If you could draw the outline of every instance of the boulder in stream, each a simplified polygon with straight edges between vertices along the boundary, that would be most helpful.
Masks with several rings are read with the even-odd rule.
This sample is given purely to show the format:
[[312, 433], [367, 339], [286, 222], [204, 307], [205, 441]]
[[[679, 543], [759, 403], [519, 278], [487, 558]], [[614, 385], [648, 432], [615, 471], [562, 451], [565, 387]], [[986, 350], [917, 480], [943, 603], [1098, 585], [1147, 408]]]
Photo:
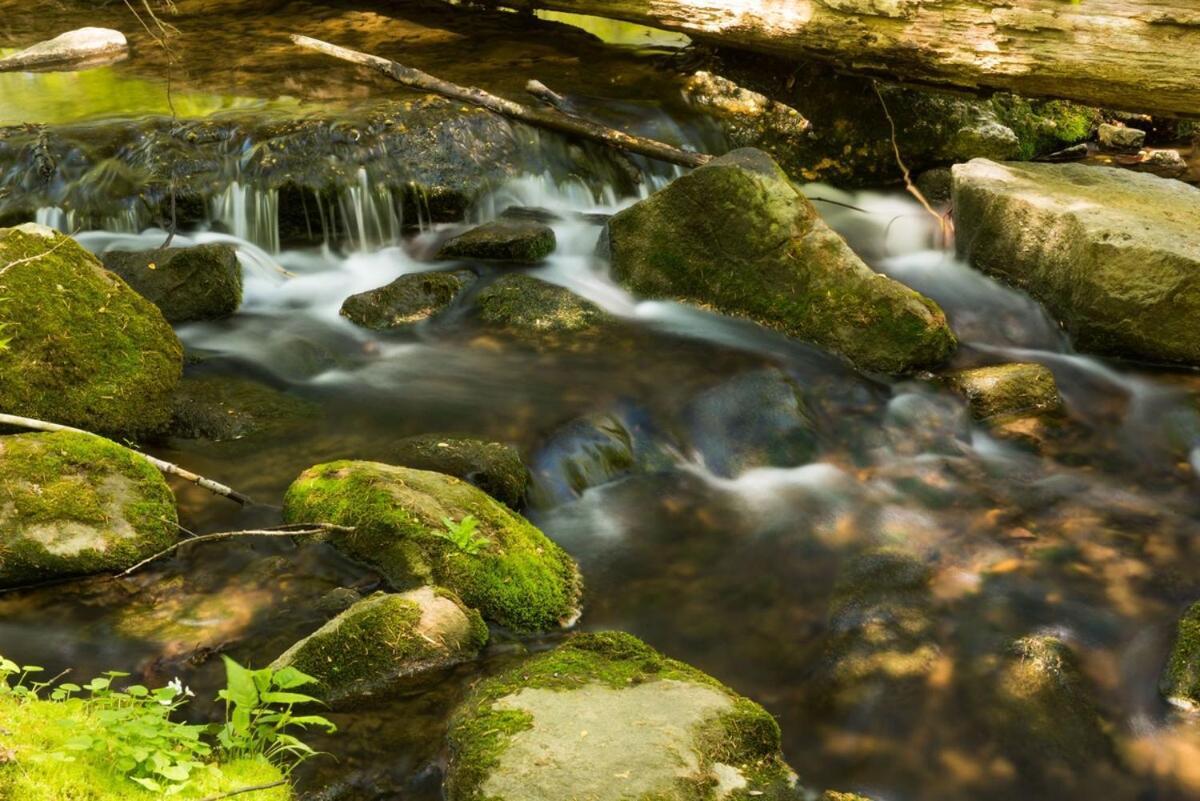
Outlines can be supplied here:
[[157, 307], [131, 289], [122, 279], [103, 269], [99, 261], [69, 238], [42, 226], [30, 224], [0, 231], [0, 360], [0, 406], [5, 412], [48, 420], [106, 434], [137, 437], [161, 432], [171, 419], [172, 396], [182, 371], [182, 351], [179, 341]]
[[1059, 409], [1062, 403], [1053, 374], [1048, 368], [1036, 363], [1013, 363], [954, 371], [942, 377], [947, 385], [966, 398], [973, 417], [982, 420], [1019, 415], [1032, 415]]
[[453, 593], [439, 588], [425, 586], [402, 594], [376, 593], [359, 601], [281, 654], [271, 666], [276, 669], [291, 666], [317, 679], [316, 693], [326, 701], [335, 702], [369, 695], [404, 677], [452, 665], [473, 658], [488, 640], [488, 631], [477, 611], [465, 607]]
[[452, 273], [436, 272], [404, 275], [382, 287], [353, 295], [345, 300], [340, 310], [341, 315], [358, 325], [373, 330], [396, 330], [408, 328], [435, 315], [450, 305], [462, 290], [475, 281], [475, 274], [463, 269]]
[[172, 544], [178, 537], [174, 496], [157, 469], [125, 448], [103, 438], [68, 432], [11, 435], [0, 439], [0, 589], [75, 576], [122, 570]]
[[593, 303], [577, 296], [568, 289], [525, 274], [515, 273], [503, 276], [479, 292], [476, 301], [479, 319], [490, 328], [527, 343], [537, 346], [560, 344], [579, 345], [580, 341], [607, 329], [615, 322], [615, 318]]
[[239, 308], [242, 298], [242, 272], [234, 247], [224, 244], [205, 244], [188, 247], [131, 251], [110, 251], [101, 256], [105, 268], [118, 275], [140, 294], [158, 306], [167, 320], [173, 323], [202, 320], [221, 319], [233, 315]]
[[526, 219], [498, 219], [470, 229], [450, 239], [442, 245], [436, 257], [440, 259], [471, 259], [528, 264], [539, 262], [552, 253], [556, 245], [555, 233], [551, 227], [542, 222]]
[[828, 225], [770, 157], [756, 150], [742, 149], [718, 158], [616, 215], [608, 222], [606, 244], [615, 278], [638, 296], [679, 299], [752, 320], [845, 356], [859, 368], [894, 375], [941, 363], [952, 353], [957, 343], [938, 304], [905, 286], [870, 269]]
[[[454, 477], [433, 472], [364, 461], [341, 461], [318, 465], [304, 472], [287, 490], [283, 513], [288, 522], [325, 522], [354, 527], [354, 532], [332, 535], [332, 544], [349, 556], [375, 568], [397, 588], [430, 583], [450, 589], [489, 620], [519, 632], [546, 631], [572, 623], [578, 615], [582, 582], [577, 566], [566, 553], [529, 522], [471, 484]], [[469, 537], [475, 544], [464, 547], [451, 540], [450, 525], [462, 527], [469, 516], [478, 524]]]
[[124, 57], [129, 50], [125, 36], [117, 30], [93, 27], [86, 27], [63, 33], [56, 37], [36, 44], [0, 59], [0, 71], [24, 71], [40, 69], [75, 69], [94, 66]]
[[261, 434], [276, 433], [295, 428], [315, 417], [318, 411], [315, 405], [254, 381], [234, 376], [200, 376], [182, 378], [174, 398], [172, 423], [167, 433], [173, 437], [219, 441], [237, 440]]
[[626, 633], [606, 632], [573, 636], [557, 648], [527, 660], [506, 673], [484, 680], [458, 710], [449, 730], [450, 756], [445, 785], [447, 801], [562, 801], [569, 798], [609, 801], [634, 798], [661, 801], [693, 801], [712, 798], [746, 798], [797, 799], [803, 796], [781, 755], [779, 726], [767, 711], [696, 669], [667, 658]]
[[1191, 711], [1200, 709], [1200, 601], [1191, 605], [1179, 620], [1174, 641], [1169, 658], [1160, 682], [1161, 693], [1168, 702], [1179, 708]]
[[424, 434], [403, 439], [393, 447], [391, 461], [401, 466], [432, 471], [460, 478], [478, 487], [510, 508], [515, 509], [521, 506], [529, 486], [529, 474], [517, 450], [509, 445], [462, 436], [439, 434]]
[[1078, 349], [1155, 361], [1200, 365], [1200, 250], [1196, 221], [1200, 219], [1200, 189], [1181, 182], [1121, 169], [1074, 164], [1011, 164], [978, 159], [953, 167], [956, 238], [959, 251], [977, 268], [1029, 292], [1063, 323]]

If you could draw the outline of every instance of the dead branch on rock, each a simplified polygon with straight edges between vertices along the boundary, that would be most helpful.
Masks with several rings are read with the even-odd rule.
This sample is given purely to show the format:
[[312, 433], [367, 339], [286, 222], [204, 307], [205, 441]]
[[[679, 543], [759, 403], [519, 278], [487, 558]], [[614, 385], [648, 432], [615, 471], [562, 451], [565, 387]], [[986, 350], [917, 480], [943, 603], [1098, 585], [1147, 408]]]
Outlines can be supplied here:
[[950, 235], [950, 224], [945, 217], [937, 212], [931, 205], [925, 196], [911, 179], [911, 173], [901, 156], [897, 138], [896, 126], [882, 93], [876, 81], [872, 81], [872, 86], [880, 102], [884, 113], [889, 123], [891, 134], [890, 138], [897, 164], [901, 170], [906, 189], [938, 223], [944, 242], [948, 242]]
[[199, 801], [217, 801], [248, 793], [266, 790], [281, 786], [286, 785], [288, 780], [284, 779], [270, 783], [248, 786], [236, 789], [216, 795], [205, 797]]

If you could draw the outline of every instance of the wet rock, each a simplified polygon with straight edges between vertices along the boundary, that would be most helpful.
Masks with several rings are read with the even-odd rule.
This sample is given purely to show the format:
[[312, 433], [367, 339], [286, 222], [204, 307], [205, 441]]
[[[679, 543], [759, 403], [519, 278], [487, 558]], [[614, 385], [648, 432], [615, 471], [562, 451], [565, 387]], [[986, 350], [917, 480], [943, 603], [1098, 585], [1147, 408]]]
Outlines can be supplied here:
[[312, 404], [253, 381], [232, 376], [184, 377], [174, 397], [172, 422], [167, 433], [173, 437], [219, 441], [235, 440], [263, 434], [273, 434], [297, 427], [317, 416], [317, 408]]
[[517, 450], [509, 445], [460, 436], [440, 434], [427, 434], [407, 438], [396, 444], [391, 451], [391, 462], [401, 466], [441, 473], [462, 479], [478, 487], [495, 499], [514, 509], [521, 507], [529, 485], [529, 474]]
[[353, 589], [345, 587], [338, 587], [331, 590], [320, 598], [316, 604], [317, 610], [331, 617], [340, 614], [362, 599], [361, 594]]
[[4, 588], [80, 575], [122, 570], [170, 545], [177, 537], [175, 499], [159, 472], [146, 461], [111, 441], [87, 435], [66, 432], [49, 434], [25, 434], [0, 437], [0, 585]]
[[744, 373], [700, 394], [683, 411], [684, 424], [688, 430], [690, 443], [710, 471], [719, 476], [734, 477], [748, 469], [756, 467], [795, 467], [809, 462], [816, 447], [814, 429], [799, 387], [783, 372], [773, 367]]
[[101, 266], [100, 262], [70, 239], [47, 228], [30, 224], [0, 232], [0, 342], [0, 407], [10, 413], [54, 421], [100, 433], [137, 437], [160, 432], [170, 420], [172, 396], [181, 374], [182, 350], [178, 340], [158, 309]]
[[795, 109], [742, 86], [729, 79], [707, 71], [698, 71], [684, 81], [683, 92], [689, 105], [717, 120], [732, 148], [754, 147], [774, 154], [782, 161], [787, 158], [786, 154], [794, 154], [807, 148], [811, 124]]
[[1156, 150], [1146, 154], [1144, 158], [1136, 163], [1122, 166], [1138, 171], [1151, 173], [1166, 178], [1179, 179], [1186, 175], [1189, 169], [1188, 163], [1177, 150]]
[[1127, 152], [1137, 152], [1144, 145], [1146, 137], [1145, 131], [1121, 125], [1116, 125], [1104, 123], [1099, 126], [1097, 136], [1101, 147], [1108, 150]]
[[136, 291], [158, 306], [166, 320], [174, 323], [225, 318], [236, 312], [242, 300], [242, 272], [233, 247], [222, 244], [207, 244], [183, 248], [137, 251], [110, 251], [101, 256], [105, 268], [118, 275]]
[[77, 69], [94, 66], [124, 57], [129, 50], [125, 36], [116, 30], [92, 27], [69, 31], [49, 40], [41, 42], [0, 59], [0, 72], [9, 71], [44, 69]]
[[982, 420], [1004, 416], [1029, 415], [1055, 410], [1061, 407], [1061, 401], [1052, 372], [1042, 365], [1034, 363], [1014, 363], [956, 371], [948, 374], [943, 378], [951, 388], [967, 398], [973, 417]]
[[924, 171], [918, 176], [916, 182], [917, 187], [931, 204], [947, 204], [951, 201], [952, 189], [952, 175], [949, 167], [939, 167]]
[[628, 634], [607, 632], [574, 636], [554, 650], [532, 658], [511, 671], [483, 681], [457, 711], [448, 736], [451, 751], [445, 786], [447, 801], [487, 798], [497, 801], [557, 801], [568, 798], [586, 798], [597, 801], [639, 798], [673, 801], [728, 797], [801, 798], [802, 792], [781, 756], [779, 727], [767, 712], [694, 668], [666, 658]]
[[375, 330], [397, 330], [407, 328], [435, 315], [451, 304], [461, 291], [475, 281], [474, 274], [466, 270], [452, 273], [420, 273], [401, 276], [386, 286], [350, 296], [341, 307], [340, 314], [358, 325]]
[[553, 344], [575, 340], [582, 335], [593, 335], [607, 328], [615, 322], [614, 318], [595, 304], [583, 299], [564, 288], [524, 274], [510, 274], [502, 277], [479, 292], [476, 301], [479, 319], [490, 328], [535, 345]]
[[615, 278], [639, 296], [676, 298], [710, 306], [721, 312], [749, 318], [794, 337], [810, 341], [849, 358], [858, 368], [886, 373], [902, 373], [946, 360], [956, 344], [940, 308], [927, 298], [871, 270], [846, 246], [770, 158], [758, 151], [740, 149], [677, 179], [664, 189], [611, 218], [607, 228], [607, 245]]
[[1200, 709], [1200, 601], [1190, 606], [1179, 620], [1172, 649], [1160, 683], [1160, 690], [1164, 698], [1174, 706], [1191, 711]]
[[452, 592], [427, 586], [400, 594], [376, 593], [358, 602], [285, 651], [271, 664], [276, 670], [290, 665], [317, 679], [316, 694], [332, 703], [372, 694], [385, 688], [399, 678], [473, 659], [489, 638], [487, 628], [476, 611], [466, 608]]
[[[323, 521], [356, 528], [352, 533], [332, 535], [332, 544], [349, 556], [375, 568], [397, 588], [433, 583], [450, 589], [489, 620], [517, 631], [545, 631], [573, 621], [578, 613], [582, 582], [573, 560], [529, 522], [473, 486], [457, 478], [432, 472], [369, 462], [342, 461], [318, 465], [304, 472], [287, 490], [283, 513], [288, 522]], [[447, 520], [460, 525], [469, 515], [479, 522], [473, 536], [480, 539], [475, 548], [463, 548], [447, 539]]]
[[474, 259], [528, 264], [539, 262], [552, 253], [556, 245], [554, 230], [544, 223], [531, 220], [499, 219], [473, 228], [452, 238], [442, 245], [436, 257], [440, 259]]
[[1029, 292], [1062, 322], [1080, 350], [1153, 360], [1200, 364], [1200, 327], [1192, 324], [1200, 313], [1200, 240], [1196, 236], [1195, 220], [1200, 218], [1200, 189], [1178, 182], [1119, 169], [1071, 164], [1002, 164], [979, 160], [953, 167], [956, 229], [959, 251], [978, 268]]
[[563, 219], [558, 213], [542, 207], [514, 206], [509, 206], [499, 215], [501, 219], [528, 222], [532, 221], [549, 225]]

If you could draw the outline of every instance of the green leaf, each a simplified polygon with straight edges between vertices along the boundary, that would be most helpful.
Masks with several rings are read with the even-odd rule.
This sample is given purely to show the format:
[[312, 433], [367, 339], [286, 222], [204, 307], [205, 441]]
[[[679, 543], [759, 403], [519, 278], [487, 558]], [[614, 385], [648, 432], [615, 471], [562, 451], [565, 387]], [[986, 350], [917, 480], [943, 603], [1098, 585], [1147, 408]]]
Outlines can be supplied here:
[[132, 777], [131, 775], [130, 779], [145, 788], [153, 792], [162, 792], [162, 788], [160, 784], [151, 778], [145, 777]]
[[281, 689], [287, 690], [315, 683], [317, 679], [304, 673], [294, 667], [288, 666], [279, 670], [274, 673], [274, 684]]
[[242, 666], [228, 656], [222, 655], [226, 670], [227, 684], [226, 691], [228, 699], [238, 705], [253, 707], [258, 703], [259, 695], [253, 673]]
[[267, 703], [284, 704], [290, 705], [295, 704], [312, 703], [318, 700], [305, 694], [286, 692], [266, 692], [261, 695], [262, 701]]

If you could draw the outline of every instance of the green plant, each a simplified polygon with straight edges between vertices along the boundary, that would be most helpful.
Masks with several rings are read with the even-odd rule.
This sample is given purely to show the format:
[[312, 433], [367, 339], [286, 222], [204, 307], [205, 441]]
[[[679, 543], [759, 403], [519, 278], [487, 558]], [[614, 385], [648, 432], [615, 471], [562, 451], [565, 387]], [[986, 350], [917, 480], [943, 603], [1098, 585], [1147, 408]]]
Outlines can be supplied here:
[[486, 536], [476, 534], [479, 522], [473, 515], [468, 515], [456, 524], [450, 517], [443, 518], [443, 523], [446, 528], [445, 532], [437, 532], [438, 536], [452, 543], [458, 550], [468, 555], [476, 555], [492, 543]]
[[315, 683], [316, 679], [294, 668], [249, 670], [228, 657], [223, 655], [228, 685], [218, 693], [218, 698], [226, 703], [226, 720], [217, 733], [217, 738], [224, 752], [232, 758], [263, 756], [274, 762], [285, 762], [288, 771], [317, 752], [286, 730], [293, 727], [304, 728], [315, 726], [330, 732], [336, 731], [336, 726], [326, 718], [316, 715], [295, 715], [293, 709], [296, 705], [317, 702], [313, 697], [292, 690]]

